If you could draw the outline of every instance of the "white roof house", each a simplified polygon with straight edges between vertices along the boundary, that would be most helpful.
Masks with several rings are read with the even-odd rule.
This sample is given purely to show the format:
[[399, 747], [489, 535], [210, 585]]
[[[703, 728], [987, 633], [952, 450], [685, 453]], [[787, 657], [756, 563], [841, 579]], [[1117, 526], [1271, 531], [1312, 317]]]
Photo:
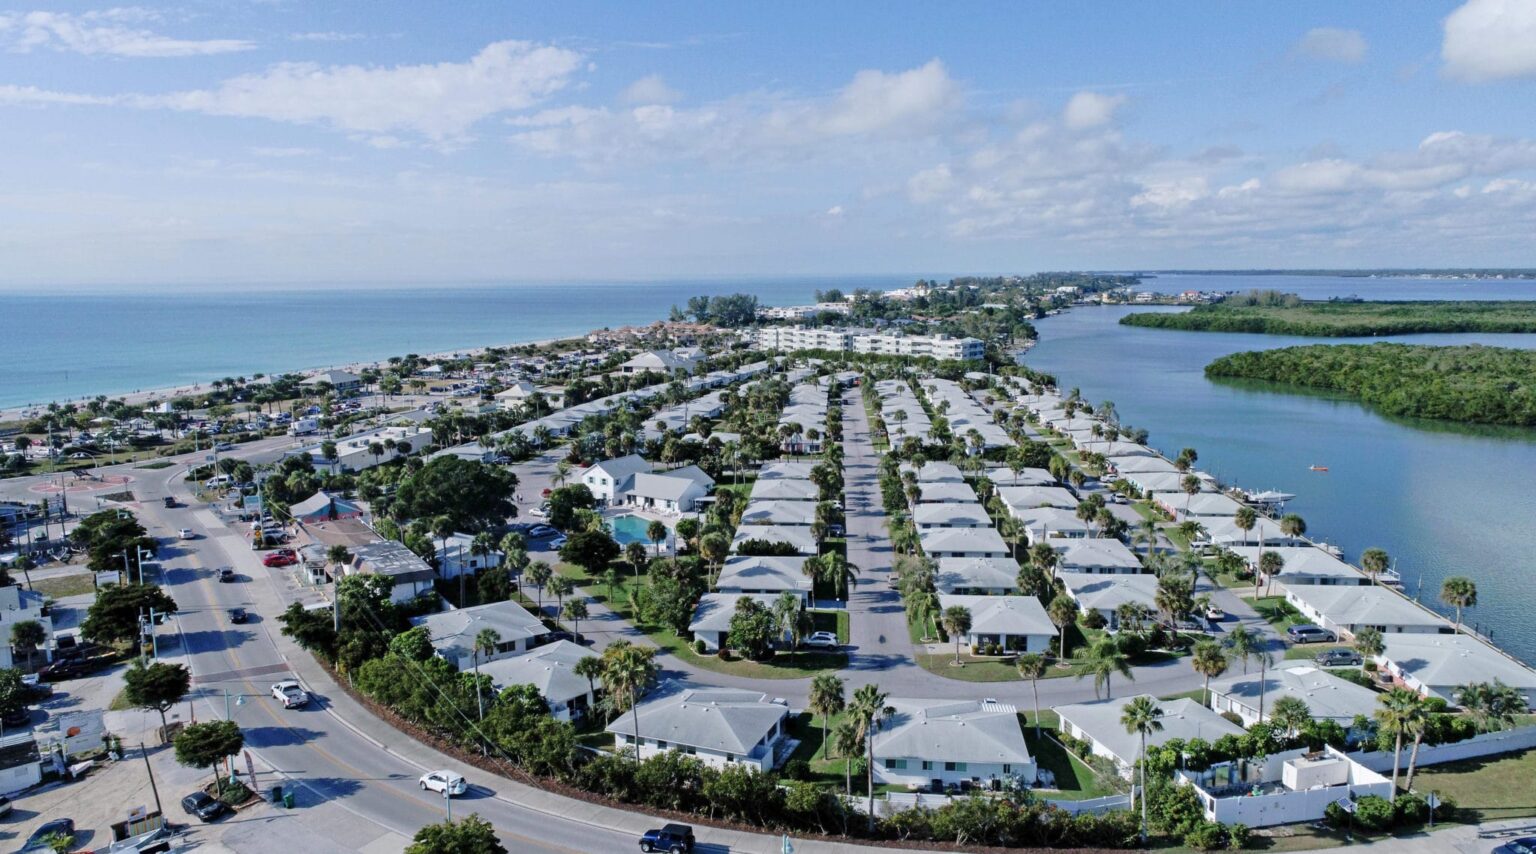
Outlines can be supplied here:
[[1011, 468], [999, 468], [990, 470], [987, 474], [988, 479], [998, 486], [1052, 486], [1058, 483], [1056, 479], [1047, 469], [1033, 468], [1023, 468], [1016, 474]]
[[[1311, 546], [1266, 547], [1264, 551], [1277, 553], [1284, 562], [1281, 572], [1274, 579], [1287, 586], [1298, 585], [1345, 585], [1349, 586], [1370, 585], [1370, 579], [1361, 571], [1321, 549]], [[1254, 546], [1229, 546], [1228, 550], [1238, 555], [1252, 568], [1256, 568], [1259, 561], [1260, 548]]]
[[[1129, 779], [1140, 751], [1140, 736], [1129, 732], [1121, 721], [1122, 710], [1135, 696], [1056, 707], [1061, 731], [1075, 738], [1090, 742], [1093, 754], [1111, 759], [1123, 775]], [[1158, 700], [1148, 695], [1140, 695], [1150, 698], [1162, 712], [1159, 718], [1162, 729], [1147, 736], [1147, 747], [1159, 746], [1173, 739], [1191, 740], [1197, 738], [1212, 742], [1226, 735], [1241, 736], [1245, 730], [1192, 699]]]
[[738, 527], [731, 545], [731, 554], [739, 554], [741, 546], [748, 541], [755, 540], [786, 544], [795, 549], [797, 555], [813, 556], [819, 553], [819, 548], [808, 526], [772, 525], [753, 525], [743, 524]]
[[1375, 660], [1398, 679], [1425, 696], [1437, 696], [1455, 706], [1459, 688], [1470, 683], [1500, 681], [1519, 690], [1525, 695], [1528, 708], [1536, 705], [1536, 672], [1497, 649], [1465, 634], [1441, 635], [1395, 633], [1384, 635], [1385, 649]]
[[990, 528], [992, 524], [991, 518], [982, 504], [946, 503], [925, 503], [917, 505], [913, 514], [913, 521], [919, 529], [938, 528]]
[[496, 630], [501, 639], [495, 651], [489, 654], [482, 653], [481, 664], [525, 652], [550, 631], [539, 618], [515, 602], [505, 601], [430, 614], [412, 619], [413, 626], [425, 626], [430, 633], [432, 644], [439, 656], [465, 671], [473, 668], [475, 659], [474, 644], [476, 636], [484, 629]]
[[1014, 706], [976, 700], [918, 700], [892, 699], [888, 704], [895, 710], [873, 737], [874, 777], [880, 783], [918, 788], [930, 786], [934, 779], [947, 783], [966, 781], [984, 785], [1017, 777], [1027, 784], [1035, 781], [1036, 765], [1027, 748]]
[[[1142, 470], [1127, 470], [1122, 468], [1109, 480], [1123, 479], [1140, 491], [1153, 493], [1179, 490], [1184, 475], [1161, 460], [1155, 460], [1160, 464], [1165, 464], [1167, 468], [1159, 467]], [[1215, 487], [1203, 482], [1202, 492], [1213, 492]]]
[[678, 689], [640, 704], [634, 713], [616, 717], [606, 731], [615, 735], [617, 745], [622, 748], [635, 745], [634, 734], [637, 721], [640, 740], [639, 757], [644, 759], [666, 750], [678, 750], [719, 768], [734, 763], [746, 763], [766, 772], [774, 767], [778, 745], [791, 710], [786, 703], [772, 701], [762, 692], [710, 687]]
[[1183, 475], [1174, 464], [1160, 457], [1140, 456], [1125, 456], [1109, 459], [1110, 464], [1119, 475], [1124, 476], [1146, 473], [1171, 473], [1177, 475], [1174, 482], [1176, 488]]
[[965, 595], [1009, 595], [1018, 593], [1017, 578], [1020, 568], [1018, 562], [1006, 557], [978, 558], [943, 558], [938, 560], [934, 580], [935, 588], [942, 593]]
[[778, 461], [762, 466], [758, 473], [758, 482], [783, 479], [809, 481], [813, 469], [815, 464], [806, 462], [784, 461]]
[[636, 453], [626, 456], [598, 462], [580, 472], [577, 479], [587, 487], [598, 500], [611, 504], [617, 500], [621, 488], [630, 483], [635, 475], [651, 471], [651, 463]]
[[1058, 486], [1000, 486], [997, 490], [998, 497], [1011, 509], [1021, 512], [1042, 507], [1054, 507], [1072, 510], [1078, 506], [1079, 501], [1068, 489]]
[[687, 466], [682, 468], [661, 472], [644, 472], [634, 475], [632, 479], [618, 489], [615, 500], [627, 505], [654, 509], [674, 513], [691, 511], [699, 499], [707, 495], [715, 481], [698, 466]]
[[47, 598], [43, 594], [22, 588], [19, 583], [0, 588], [0, 639], [0, 667], [16, 667], [16, 660], [10, 641], [12, 627], [20, 622], [35, 621], [44, 629], [45, 640], [33, 655], [35, 664], [50, 660], [55, 641], [52, 616], [42, 614]]
[[1011, 553], [1009, 546], [995, 530], [990, 528], [931, 528], [918, 531], [923, 553], [935, 560], [946, 558], [967, 558], [1008, 557]]
[[1386, 633], [1405, 633], [1450, 634], [1455, 630], [1450, 622], [1393, 590], [1379, 585], [1352, 586], [1298, 584], [1286, 588], [1286, 599], [1310, 620], [1327, 629], [1352, 637], [1359, 628], [1372, 627]]
[[716, 589], [723, 593], [760, 593], [777, 595], [782, 592], [792, 592], [806, 601], [812, 596], [813, 581], [804, 571], [805, 557], [759, 556], [734, 556], [726, 559], [716, 582]]
[[1117, 441], [1098, 441], [1084, 443], [1078, 446], [1083, 453], [1098, 453], [1110, 458], [1117, 458], [1138, 456], [1143, 457], [1158, 457], [1158, 452], [1147, 446], [1131, 442]]
[[1273, 710], [1275, 702], [1282, 697], [1293, 696], [1305, 702], [1313, 718], [1332, 720], [1347, 728], [1356, 715], [1371, 716], [1377, 707], [1377, 692], [1332, 674], [1311, 664], [1299, 663], [1267, 670], [1262, 681], [1259, 672], [1229, 674], [1211, 681], [1211, 709], [1219, 713], [1228, 712], [1236, 713], [1247, 727], [1257, 723], [1261, 688], [1266, 715]]
[[1190, 517], [1204, 517], [1208, 516], [1233, 517], [1244, 505], [1227, 495], [1217, 492], [1200, 492], [1190, 495], [1182, 491], [1159, 491], [1152, 494], [1152, 502], [1174, 514], [1181, 520]]
[[1091, 529], [1088, 523], [1077, 517], [1076, 511], [1053, 507], [1041, 507], [1024, 510], [1016, 510], [1010, 506], [1009, 513], [1021, 523], [1031, 544], [1039, 543], [1048, 539], [1063, 538], [1084, 538], [1089, 536]]
[[[920, 484], [945, 482], [952, 483], [962, 483], [966, 481], [960, 468], [952, 463], [941, 461], [932, 461], [924, 464], [917, 472], [917, 479]], [[912, 463], [905, 463], [900, 466], [901, 471], [914, 471]]]
[[810, 525], [815, 521], [817, 501], [797, 501], [753, 499], [749, 501], [742, 514], [741, 523], [753, 525]]
[[682, 370], [691, 374], [697, 366], [697, 360], [680, 356], [673, 352], [661, 350], [657, 350], [639, 354], [619, 366], [621, 372], [628, 374], [650, 371], [669, 373], [675, 370]]
[[1129, 548], [1117, 539], [1097, 537], [1093, 538], [1048, 538], [1043, 541], [1059, 554], [1057, 571], [1097, 574], [1139, 574], [1142, 570], [1141, 562]]
[[1236, 546], [1257, 546], [1262, 541], [1265, 546], [1291, 546], [1296, 547], [1308, 545], [1308, 541], [1303, 537], [1285, 533], [1276, 521], [1264, 516], [1258, 516], [1255, 525], [1251, 530], [1245, 531], [1237, 526], [1234, 517], [1212, 517], [1203, 517], [1198, 520], [1205, 529], [1205, 533], [1198, 538], [1204, 542], [1230, 548]]
[[601, 678], [591, 682], [574, 672], [576, 663], [595, 653], [571, 641], [560, 640], [536, 648], [524, 654], [481, 664], [480, 673], [490, 678], [497, 692], [516, 685], [532, 684], [549, 705], [551, 715], [561, 720], [566, 720], [586, 709], [590, 709], [595, 700], [592, 689], [601, 687]]
[[739, 600], [745, 598], [753, 599], [766, 608], [772, 608], [780, 593], [723, 592], [702, 594], [695, 608], [694, 614], [688, 628], [695, 640], [700, 640], [704, 642], [706, 652], [713, 653], [727, 647], [727, 639], [730, 629], [730, 622], [736, 611]]
[[1389, 799], [1393, 793], [1392, 781], [1330, 745], [1318, 752], [1303, 748], [1276, 753], [1257, 760], [1219, 763], [1200, 771], [1179, 770], [1174, 777], [1179, 784], [1192, 786], [1208, 821], [1259, 827], [1314, 821], [1325, 817], [1329, 806], [1342, 800], [1370, 795]]
[[1156, 611], [1155, 599], [1158, 578], [1154, 575], [1092, 574], [1088, 573], [1058, 572], [1056, 577], [1065, 585], [1067, 595], [1075, 601], [1083, 612], [1097, 611], [1105, 618], [1107, 627], [1112, 630], [1118, 630], [1119, 624], [1117, 610], [1122, 604], [1137, 603]]
[[969, 484], [961, 482], [932, 481], [919, 484], [920, 494], [919, 503], [959, 503], [972, 504], [979, 503], [979, 499], [975, 491]]
[[754, 482], [750, 495], [752, 501], [764, 500], [779, 501], [817, 501], [819, 497], [819, 489], [811, 480], [782, 479], [771, 479], [765, 480], [760, 478]]
[[1037, 652], [1047, 651], [1057, 635], [1057, 628], [1051, 621], [1037, 597], [1009, 595], [958, 595], [940, 593], [939, 598], [941, 608], [964, 607], [971, 613], [971, 626], [964, 641], [972, 647], [993, 643], [1001, 645], [1004, 649]]

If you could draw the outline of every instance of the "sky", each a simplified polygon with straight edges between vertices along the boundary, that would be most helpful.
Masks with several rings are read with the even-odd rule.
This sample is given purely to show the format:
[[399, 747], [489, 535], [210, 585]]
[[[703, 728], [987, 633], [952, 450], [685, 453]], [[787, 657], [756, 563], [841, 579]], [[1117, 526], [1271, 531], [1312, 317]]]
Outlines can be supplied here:
[[172, 6], [0, 6], [0, 287], [60, 285], [431, 283], [1094, 269], [1536, 266], [1536, 0], [1391, 3], [776, 2], [772, 3], [254, 2], [183, 0]]

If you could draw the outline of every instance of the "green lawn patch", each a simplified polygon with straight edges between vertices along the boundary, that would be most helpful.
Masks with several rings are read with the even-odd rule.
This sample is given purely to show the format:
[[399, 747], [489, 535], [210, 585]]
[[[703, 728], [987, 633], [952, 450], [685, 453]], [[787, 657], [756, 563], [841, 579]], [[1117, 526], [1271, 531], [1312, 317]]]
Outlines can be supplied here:
[[850, 614], [845, 610], [811, 610], [813, 631], [831, 631], [835, 633], [840, 644], [849, 644], [849, 638]]
[[132, 709], [134, 707], [127, 697], [126, 688], [118, 692], [109, 703], [108, 711], [124, 711]]
[[1299, 611], [1282, 597], [1272, 596], [1253, 599], [1252, 604], [1256, 612], [1279, 630], [1283, 631], [1291, 626], [1301, 624], [1306, 622]]
[[136, 466], [137, 469], [152, 470], [162, 469], [172, 467], [175, 463], [168, 460], [157, 460]]
[[1312, 660], [1321, 653], [1330, 650], [1338, 649], [1353, 650], [1348, 644], [1306, 644], [1289, 647], [1285, 650], [1284, 659], [1289, 660]]
[[1536, 815], [1536, 794], [1529, 782], [1536, 777], [1536, 750], [1527, 750], [1518, 753], [1487, 757], [1426, 767], [1417, 772], [1414, 789], [1421, 793], [1435, 792], [1452, 797], [1460, 809], [1473, 811], [1475, 821], [1482, 822]]
[[89, 572], [51, 577], [34, 580], [30, 586], [34, 591], [55, 599], [95, 592], [94, 575]]
[[1109, 782], [1093, 772], [1089, 767], [1054, 739], [1052, 730], [1043, 729], [1037, 738], [1033, 725], [1025, 724], [1025, 715], [1020, 715], [1021, 723], [1024, 727], [1024, 736], [1027, 748], [1041, 770], [1050, 771], [1054, 777], [1055, 789], [1036, 790], [1036, 795], [1042, 798], [1064, 800], [1089, 800], [1116, 794], [1117, 790]]

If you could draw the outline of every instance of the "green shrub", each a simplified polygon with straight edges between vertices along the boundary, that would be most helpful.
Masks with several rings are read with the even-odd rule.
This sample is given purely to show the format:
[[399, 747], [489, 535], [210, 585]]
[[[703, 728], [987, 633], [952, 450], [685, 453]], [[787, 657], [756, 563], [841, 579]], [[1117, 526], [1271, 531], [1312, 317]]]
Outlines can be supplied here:
[[1183, 836], [1183, 843], [1191, 848], [1202, 851], [1211, 851], [1223, 849], [1227, 846], [1228, 836], [1225, 828], [1220, 823], [1204, 820], [1197, 824]]
[[786, 763], [783, 772], [784, 776], [793, 780], [806, 780], [810, 779], [811, 773], [810, 763], [804, 759], [794, 759]]
[[223, 792], [219, 799], [229, 806], [233, 807], [242, 804], [251, 798], [254, 793], [242, 782], [237, 781], [226, 784], [223, 788]]
[[1243, 850], [1251, 843], [1251, 829], [1243, 823], [1235, 823], [1227, 827], [1229, 842], [1228, 847], [1232, 850]]
[[1375, 831], [1387, 830], [1393, 826], [1396, 816], [1392, 803], [1386, 799], [1375, 795], [1364, 795], [1357, 799], [1354, 820], [1355, 824], [1363, 829]]
[[696, 639], [693, 644], [694, 650], [697, 654], [702, 655], [706, 653], [706, 642], [702, 639]]

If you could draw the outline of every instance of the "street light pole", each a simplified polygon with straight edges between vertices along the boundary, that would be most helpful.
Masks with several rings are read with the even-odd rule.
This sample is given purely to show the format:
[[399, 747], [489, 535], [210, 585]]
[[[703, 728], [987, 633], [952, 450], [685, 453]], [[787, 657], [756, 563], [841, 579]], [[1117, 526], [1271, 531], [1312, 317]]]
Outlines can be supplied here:
[[452, 814], [451, 801], [450, 786], [445, 783], [443, 791], [447, 818], [448, 823], [452, 824]]

